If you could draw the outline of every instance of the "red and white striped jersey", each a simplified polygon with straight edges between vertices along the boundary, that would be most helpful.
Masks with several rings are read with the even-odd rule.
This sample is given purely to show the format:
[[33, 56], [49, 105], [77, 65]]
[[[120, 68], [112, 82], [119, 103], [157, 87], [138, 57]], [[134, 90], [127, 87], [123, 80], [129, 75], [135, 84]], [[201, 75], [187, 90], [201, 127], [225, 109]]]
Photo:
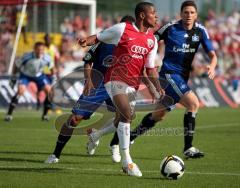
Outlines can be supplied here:
[[140, 32], [136, 26], [132, 23], [119, 23], [97, 34], [97, 39], [102, 42], [110, 44], [114, 44], [116, 46], [113, 51], [113, 57], [114, 55], [113, 61], [111, 65], [108, 69], [105, 75], [105, 83], [111, 81], [121, 81], [137, 89], [139, 87], [140, 81], [144, 68], [144, 67], [149, 68], [154, 68], [154, 61], [157, 51], [158, 46], [157, 41], [152, 32], [149, 31], [145, 32]]

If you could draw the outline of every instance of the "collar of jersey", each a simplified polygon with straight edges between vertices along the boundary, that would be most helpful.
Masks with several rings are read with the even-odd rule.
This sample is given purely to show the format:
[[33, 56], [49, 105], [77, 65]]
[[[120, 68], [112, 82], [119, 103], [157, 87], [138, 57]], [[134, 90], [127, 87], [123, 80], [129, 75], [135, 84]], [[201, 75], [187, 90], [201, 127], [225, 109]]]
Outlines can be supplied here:
[[[132, 22], [132, 25], [139, 32], [140, 32], [139, 29], [137, 27], [134, 22]], [[148, 34], [148, 30], [145, 32], [145, 34]], [[143, 32], [144, 33], [144, 32]]]

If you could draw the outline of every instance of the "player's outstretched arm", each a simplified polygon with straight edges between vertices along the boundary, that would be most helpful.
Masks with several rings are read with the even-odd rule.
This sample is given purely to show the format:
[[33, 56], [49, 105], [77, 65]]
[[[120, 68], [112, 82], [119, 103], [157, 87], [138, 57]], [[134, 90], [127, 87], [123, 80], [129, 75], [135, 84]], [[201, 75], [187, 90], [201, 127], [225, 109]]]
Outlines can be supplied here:
[[78, 44], [82, 47], [90, 46], [96, 44], [98, 42], [97, 35], [92, 35], [86, 38], [82, 39], [80, 39], [78, 40]]
[[79, 45], [83, 47], [90, 46], [97, 43], [98, 42], [104, 42], [104, 43], [117, 45], [120, 40], [121, 37], [125, 29], [126, 23], [118, 23], [120, 24], [113, 25], [113, 26], [106, 29], [102, 31], [96, 35], [93, 35], [83, 39], [79, 39], [78, 42]]
[[210, 51], [208, 54], [208, 55], [210, 59], [210, 63], [211, 64], [207, 65], [207, 71], [209, 72], [207, 72], [210, 79], [214, 79], [215, 75], [215, 70], [217, 63], [217, 57], [215, 51]]

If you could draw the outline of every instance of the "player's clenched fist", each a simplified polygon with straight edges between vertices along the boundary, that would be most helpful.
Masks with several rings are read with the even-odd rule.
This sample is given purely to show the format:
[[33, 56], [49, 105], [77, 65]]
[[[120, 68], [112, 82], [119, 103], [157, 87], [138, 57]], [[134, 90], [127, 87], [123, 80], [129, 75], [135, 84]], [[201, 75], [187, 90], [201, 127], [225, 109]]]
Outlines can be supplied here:
[[85, 38], [83, 39], [78, 39], [78, 44], [82, 47], [86, 47], [87, 45], [87, 39]]

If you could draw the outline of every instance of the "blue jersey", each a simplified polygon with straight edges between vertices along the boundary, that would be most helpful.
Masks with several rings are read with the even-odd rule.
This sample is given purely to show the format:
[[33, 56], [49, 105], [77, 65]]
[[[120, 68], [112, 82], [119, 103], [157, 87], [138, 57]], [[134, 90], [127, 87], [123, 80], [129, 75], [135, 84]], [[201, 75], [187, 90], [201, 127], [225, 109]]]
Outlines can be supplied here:
[[93, 63], [93, 65], [92, 69], [94, 69], [102, 73], [103, 75], [104, 76], [107, 69], [113, 61], [113, 50], [115, 46], [111, 44], [106, 44], [102, 42], [92, 46], [87, 53], [83, 59], [84, 62], [87, 63]]
[[20, 73], [21, 73], [29, 77], [39, 77], [43, 74], [43, 70], [45, 66], [50, 66], [51, 62], [51, 57], [47, 54], [43, 54], [42, 57], [37, 58], [34, 52], [29, 52], [31, 53], [25, 53], [20, 60], [16, 62], [16, 66], [20, 69]]
[[159, 42], [160, 40], [164, 40], [165, 46], [165, 53], [161, 70], [162, 73], [173, 74], [179, 74], [187, 78], [188, 78], [191, 70], [191, 67], [194, 56], [198, 49], [201, 44], [204, 49], [207, 53], [214, 50], [208, 34], [204, 26], [196, 22], [191, 30], [185, 30], [182, 23], [182, 20], [178, 21], [174, 21], [167, 24], [160, 28], [155, 34], [155, 35]]

